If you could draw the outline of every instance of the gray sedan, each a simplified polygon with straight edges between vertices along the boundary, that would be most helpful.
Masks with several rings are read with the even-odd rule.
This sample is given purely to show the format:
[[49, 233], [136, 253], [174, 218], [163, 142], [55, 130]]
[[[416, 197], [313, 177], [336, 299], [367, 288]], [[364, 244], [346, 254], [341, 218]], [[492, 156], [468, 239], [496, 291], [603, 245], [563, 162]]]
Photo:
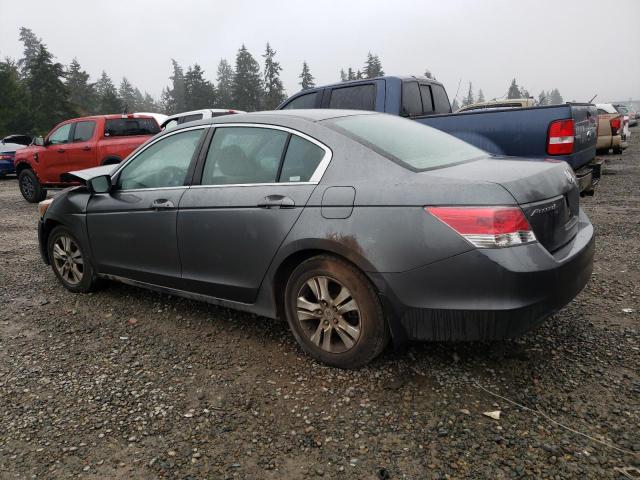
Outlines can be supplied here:
[[83, 184], [42, 203], [39, 236], [42, 255], [62, 284], [72, 292], [87, 292], [104, 278], [252, 312], [270, 318], [285, 317], [297, 341], [306, 352], [324, 363], [345, 368], [361, 366], [376, 357], [392, 338], [397, 345], [408, 340], [497, 340], [526, 332], [577, 296], [590, 277], [594, 251], [593, 227], [579, 205], [579, 194], [574, 175], [566, 163], [496, 158], [445, 133], [403, 118], [361, 111], [299, 110], [233, 115], [184, 124], [155, 136], [118, 165], [69, 173]]

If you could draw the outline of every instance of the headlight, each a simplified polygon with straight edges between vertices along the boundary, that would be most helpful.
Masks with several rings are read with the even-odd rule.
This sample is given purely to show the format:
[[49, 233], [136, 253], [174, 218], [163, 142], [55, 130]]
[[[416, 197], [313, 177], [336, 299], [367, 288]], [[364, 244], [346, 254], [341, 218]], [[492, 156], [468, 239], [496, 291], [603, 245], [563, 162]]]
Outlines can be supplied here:
[[54, 198], [50, 198], [39, 202], [38, 206], [38, 210], [40, 217], [43, 217], [48, 208], [51, 204]]

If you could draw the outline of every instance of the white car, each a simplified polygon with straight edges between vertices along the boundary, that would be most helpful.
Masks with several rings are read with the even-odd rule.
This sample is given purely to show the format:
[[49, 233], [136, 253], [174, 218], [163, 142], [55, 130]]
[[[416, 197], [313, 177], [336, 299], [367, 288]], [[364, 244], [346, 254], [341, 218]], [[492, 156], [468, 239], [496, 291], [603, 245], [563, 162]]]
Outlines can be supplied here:
[[169, 117], [167, 115], [158, 113], [150, 112], [136, 112], [135, 115], [145, 115], [153, 117], [157, 122], [159, 126]]
[[245, 111], [229, 109], [201, 109], [203, 110], [198, 110], [180, 113], [169, 116], [160, 126], [161, 130], [163, 130], [182, 124], [189, 122], [205, 119], [231, 114], [244, 113]]

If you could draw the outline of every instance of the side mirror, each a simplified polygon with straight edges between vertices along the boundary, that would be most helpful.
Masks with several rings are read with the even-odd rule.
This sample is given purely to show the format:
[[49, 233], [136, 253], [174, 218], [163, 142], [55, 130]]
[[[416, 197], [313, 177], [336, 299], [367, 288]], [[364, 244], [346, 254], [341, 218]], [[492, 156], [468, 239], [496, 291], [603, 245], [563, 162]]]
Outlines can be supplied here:
[[45, 145], [44, 138], [40, 136], [36, 137], [35, 136], [33, 143], [37, 146], [43, 146]]
[[102, 176], [94, 177], [87, 181], [87, 186], [90, 192], [93, 194], [109, 193], [112, 188], [111, 177], [108, 175], [100, 175]]

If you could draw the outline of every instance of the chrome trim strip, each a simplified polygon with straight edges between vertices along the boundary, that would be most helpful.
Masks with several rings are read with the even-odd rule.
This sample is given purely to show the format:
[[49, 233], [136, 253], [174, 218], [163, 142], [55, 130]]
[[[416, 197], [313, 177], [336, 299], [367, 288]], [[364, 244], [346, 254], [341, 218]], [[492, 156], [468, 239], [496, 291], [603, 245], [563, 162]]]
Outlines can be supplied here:
[[[157, 187], [143, 188], [120, 190], [116, 190], [115, 192], [118, 193], [141, 192], [155, 190], [176, 190], [183, 189], [185, 190], [189, 188], [189, 186], [183, 185], [184, 186], [170, 187]], [[111, 195], [113, 192], [109, 193], [105, 193], [105, 195]]]
[[194, 189], [211, 188], [234, 187], [250, 187], [273, 186], [286, 186], [309, 185], [317, 185], [319, 182], [282, 182], [264, 183], [242, 184], [227, 184], [205, 185], [193, 185], [188, 188]]

